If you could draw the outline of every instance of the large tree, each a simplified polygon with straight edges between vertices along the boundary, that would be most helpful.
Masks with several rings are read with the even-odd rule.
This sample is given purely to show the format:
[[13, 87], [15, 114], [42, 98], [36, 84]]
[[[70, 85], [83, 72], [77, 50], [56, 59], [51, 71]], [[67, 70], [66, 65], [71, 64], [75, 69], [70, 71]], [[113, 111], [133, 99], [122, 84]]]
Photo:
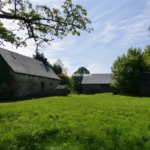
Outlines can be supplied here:
[[81, 68], [77, 68], [79, 69], [73, 73], [72, 78], [73, 90], [79, 94], [83, 93], [82, 92], [82, 84], [81, 83], [84, 75], [86, 74], [90, 74], [89, 70], [88, 70], [84, 67], [79, 67]]
[[[34, 9], [31, 3], [27, 0], [0, 0], [0, 45], [4, 45], [4, 42], [8, 42], [16, 46], [16, 47], [23, 46], [27, 46], [26, 40], [30, 39], [34, 39], [36, 46], [42, 46], [44, 42], [50, 44], [51, 41], [56, 37], [61, 39], [65, 36], [70, 32], [74, 35], [80, 35], [80, 30], [91, 32], [92, 28], [87, 28], [87, 24], [92, 22], [86, 17], [88, 15], [87, 14], [86, 10], [79, 5], [73, 5], [72, 1], [70, 0], [66, 0], [62, 6], [63, 12], [63, 14], [61, 14], [60, 10], [55, 8], [50, 8], [45, 5], [36, 5]], [[2, 22], [2, 19], [12, 20], [12, 23], [17, 23], [18, 27], [17, 29], [9, 29], [4, 26]], [[17, 36], [17, 32], [21, 32], [20, 31], [24, 32], [26, 37], [22, 36]], [[9, 8], [6, 12], [5, 8]]]
[[150, 45], [147, 45], [142, 55], [143, 55], [143, 58], [147, 66], [147, 71], [150, 72]]
[[69, 76], [68, 78], [67, 72], [67, 68], [65, 68], [63, 62], [59, 59], [53, 64], [51, 64], [51, 67], [54, 72], [61, 78], [61, 80], [60, 84], [63, 85], [67, 85], [70, 92], [71, 88], [71, 80]]
[[112, 78], [113, 80], [114, 78], [115, 82], [113, 85], [114, 87], [119, 88], [122, 92], [124, 94], [137, 94], [138, 90], [139, 77], [141, 73], [147, 69], [146, 66], [145, 62], [142, 56], [142, 52], [140, 48], [132, 48], [132, 47], [128, 49], [127, 55], [123, 54], [123, 55], [118, 57], [117, 60], [115, 60], [111, 69], [113, 73]]
[[54, 72], [58, 75], [63, 73], [63, 74], [67, 73], [67, 68], [65, 68], [63, 62], [59, 59], [52, 65], [51, 66]]

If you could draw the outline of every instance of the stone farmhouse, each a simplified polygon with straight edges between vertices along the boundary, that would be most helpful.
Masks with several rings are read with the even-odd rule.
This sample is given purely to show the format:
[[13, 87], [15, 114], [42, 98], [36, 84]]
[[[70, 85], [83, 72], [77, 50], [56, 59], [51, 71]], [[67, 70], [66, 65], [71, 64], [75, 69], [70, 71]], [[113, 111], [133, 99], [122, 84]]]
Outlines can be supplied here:
[[[0, 62], [3, 62], [4, 68], [9, 70], [9, 86], [11, 93], [12, 96], [15, 97], [19, 97], [38, 96], [51, 95], [56, 93], [55, 89], [59, 84], [61, 80], [54, 72], [51, 68], [41, 61], [10, 51], [6, 50], [7, 49], [0, 48]], [[2, 74], [4, 73], [0, 72], [0, 76], [4, 75]], [[43, 60], [46, 61], [46, 60], [47, 59]]]
[[110, 84], [115, 82], [115, 81], [111, 79], [111, 74], [88, 74], [90, 75], [86, 74], [88, 75], [83, 76], [82, 82], [83, 88], [83, 94], [92, 94], [106, 92], [113, 92], [113, 88], [110, 85]]

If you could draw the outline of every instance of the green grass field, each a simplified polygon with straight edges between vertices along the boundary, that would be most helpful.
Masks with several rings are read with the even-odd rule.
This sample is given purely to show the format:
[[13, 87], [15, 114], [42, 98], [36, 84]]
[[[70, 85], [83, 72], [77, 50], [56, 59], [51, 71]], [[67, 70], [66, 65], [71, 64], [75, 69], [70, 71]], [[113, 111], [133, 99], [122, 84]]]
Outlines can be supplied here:
[[150, 150], [150, 98], [129, 97], [117, 95], [113, 95], [110, 93], [104, 93], [106, 94], [84, 95], [70, 95], [67, 97], [50, 97], [32, 100], [33, 101], [27, 101], [5, 104], [0, 103], [0, 150]]

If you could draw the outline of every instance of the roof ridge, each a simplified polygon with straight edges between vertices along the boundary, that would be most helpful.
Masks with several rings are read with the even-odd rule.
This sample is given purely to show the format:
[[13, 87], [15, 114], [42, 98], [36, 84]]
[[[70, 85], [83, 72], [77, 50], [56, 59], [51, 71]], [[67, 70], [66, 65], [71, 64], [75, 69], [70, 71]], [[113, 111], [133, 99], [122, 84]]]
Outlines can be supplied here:
[[20, 54], [16, 52], [14, 52], [10, 50], [5, 49], [1, 47], [0, 48], [1, 49], [5, 51], [8, 51], [12, 53], [14, 53], [18, 55], [22, 55], [21, 56], [29, 58], [37, 61], [42, 62], [42, 61], [32, 58], [28, 56], [26, 56], [22, 54]]

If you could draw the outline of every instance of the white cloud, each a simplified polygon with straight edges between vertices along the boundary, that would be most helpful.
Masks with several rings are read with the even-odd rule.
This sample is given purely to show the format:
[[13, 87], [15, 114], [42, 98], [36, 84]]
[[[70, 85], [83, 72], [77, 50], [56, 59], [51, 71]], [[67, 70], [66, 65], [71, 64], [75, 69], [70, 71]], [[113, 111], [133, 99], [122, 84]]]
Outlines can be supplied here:
[[89, 70], [91, 74], [98, 73], [111, 73], [111, 69], [107, 66], [106, 68], [106, 65], [97, 63], [93, 63], [93, 64], [88, 65], [87, 69]]
[[115, 38], [116, 35], [115, 34], [113, 31], [116, 29], [116, 26], [113, 26], [109, 23], [107, 23], [105, 27], [101, 30], [100, 34], [97, 34], [99, 35], [95, 37], [91, 40], [93, 41], [98, 40], [102, 42], [111, 42], [111, 40]]

